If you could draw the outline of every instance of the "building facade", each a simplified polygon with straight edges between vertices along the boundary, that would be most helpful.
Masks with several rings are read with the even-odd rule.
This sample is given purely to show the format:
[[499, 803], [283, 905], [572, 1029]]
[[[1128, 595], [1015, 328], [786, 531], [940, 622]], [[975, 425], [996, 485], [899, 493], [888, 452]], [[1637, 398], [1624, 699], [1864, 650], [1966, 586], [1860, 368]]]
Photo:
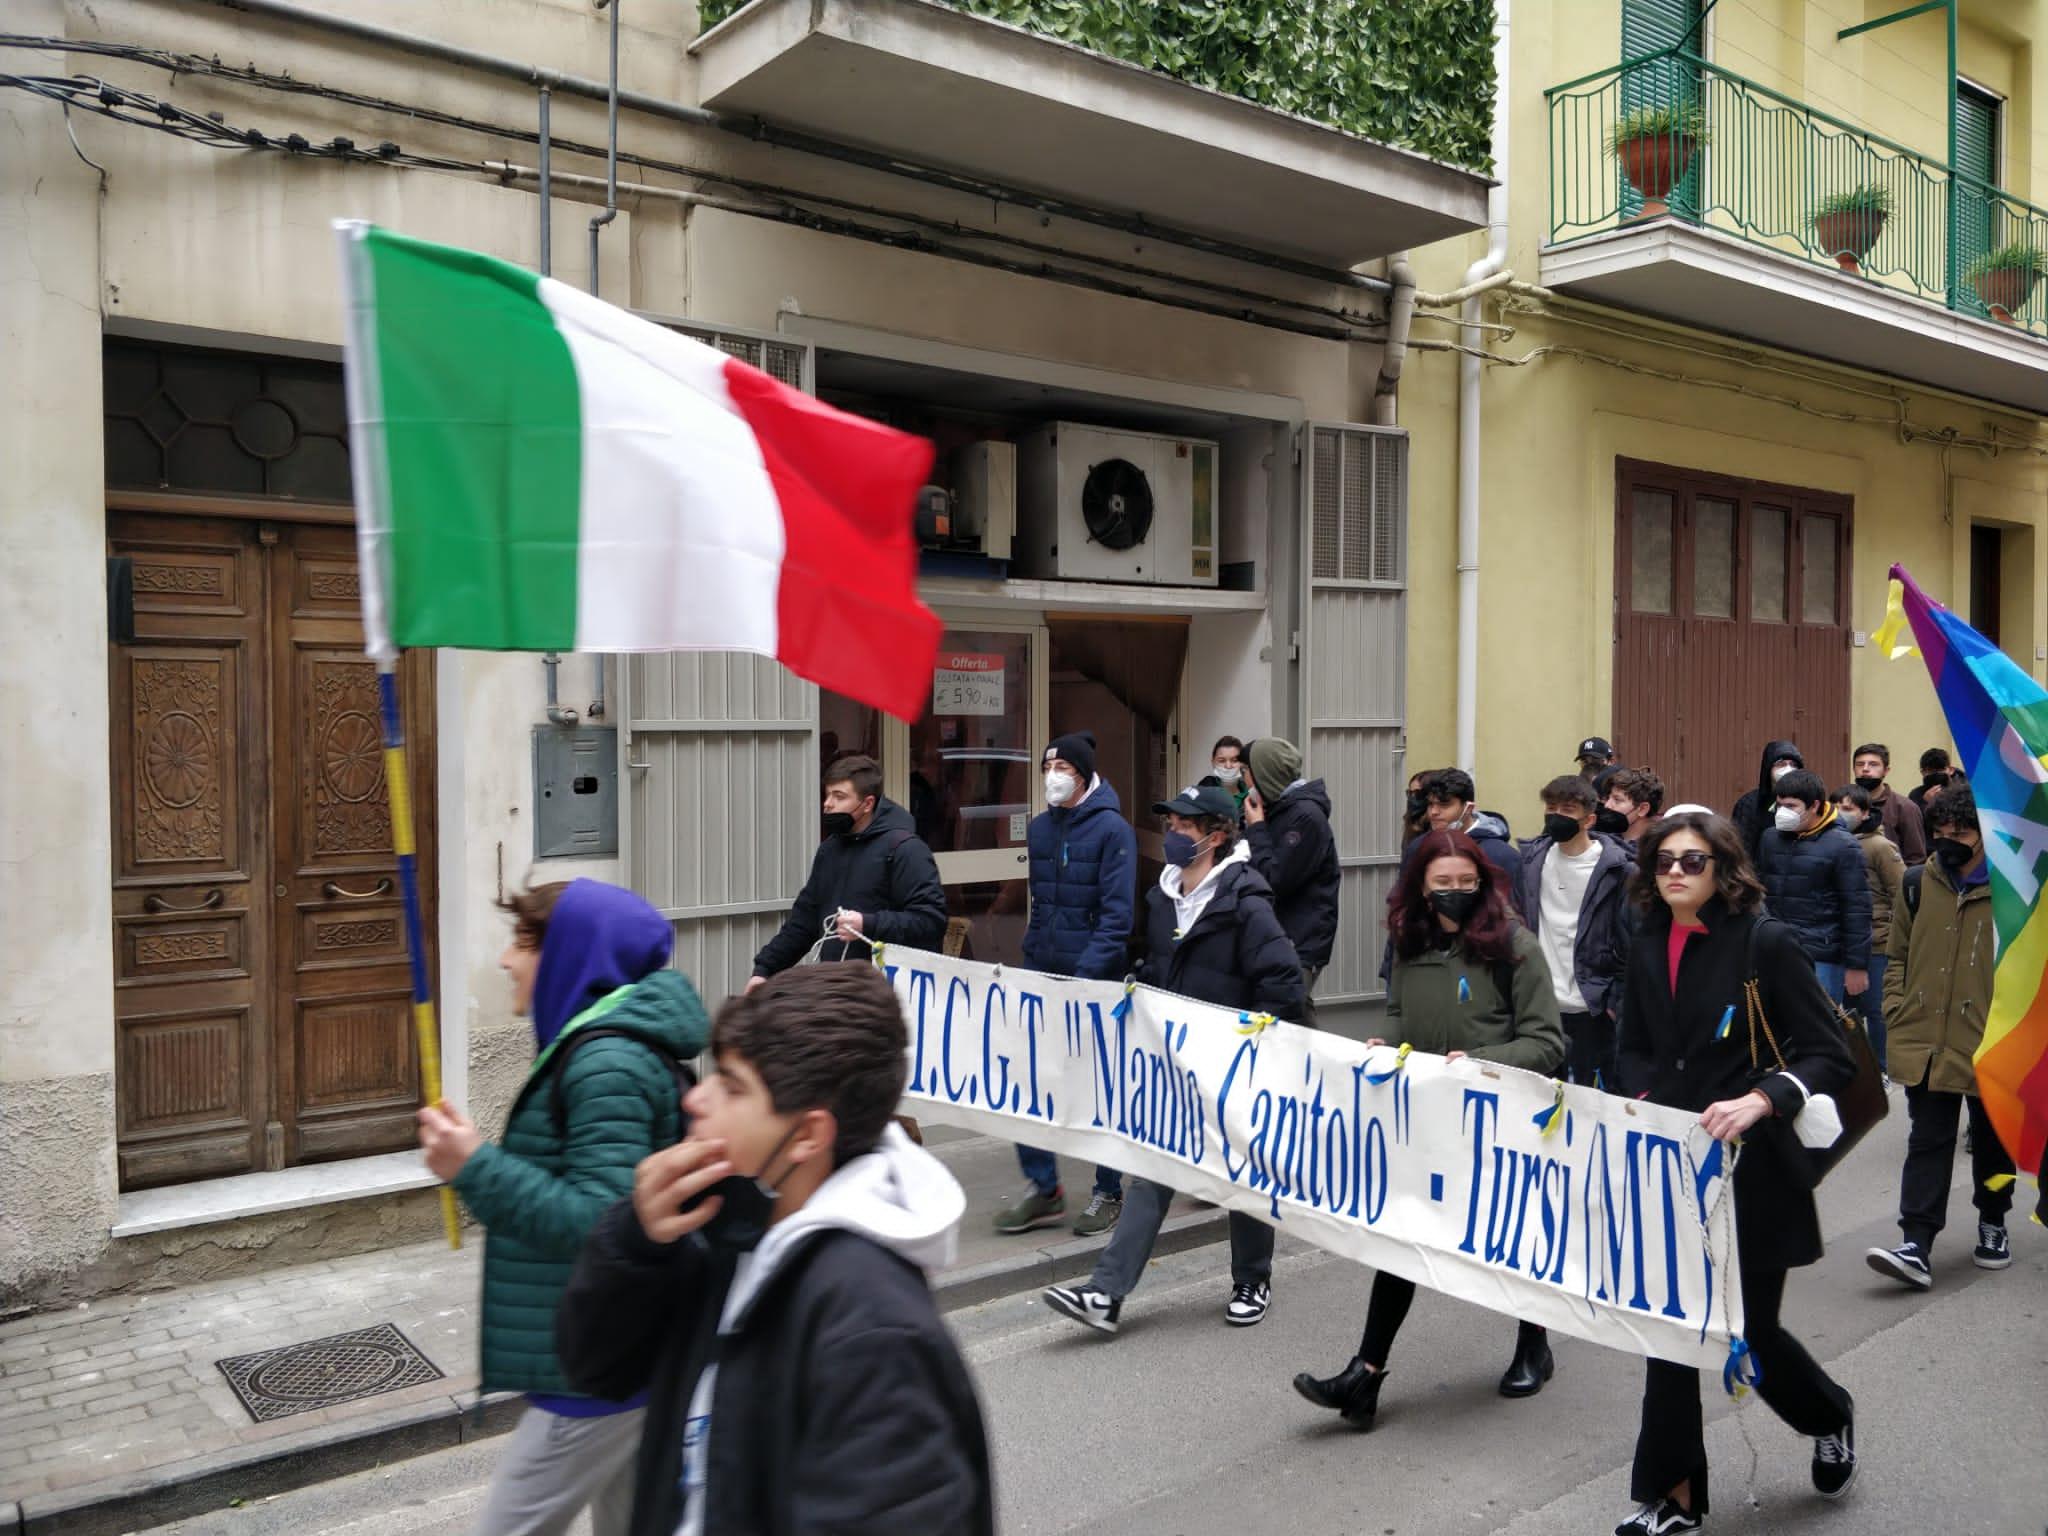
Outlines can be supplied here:
[[[1767, 738], [1790, 735], [1837, 782], [1857, 741], [1889, 742], [1901, 784], [1945, 731], [1920, 664], [1884, 664], [1868, 644], [1896, 560], [2041, 677], [2048, 654], [2048, 315], [2036, 165], [2043, 0], [1961, 0], [1942, 10], [1858, 32], [1898, 7], [1879, 0], [1457, 0], [1337, 27], [1324, 3], [1245, 8], [1246, 31], [1212, 44], [1092, 36], [1088, 7], [785, 0], [621, 0], [321, 3], [22, 0], [0, 102], [0, 614], [13, 660], [0, 692], [0, 1309], [435, 1232], [434, 1201], [409, 1141], [418, 1084], [351, 533], [333, 218], [351, 215], [536, 267], [736, 352], [796, 386], [933, 437], [941, 465], [921, 513], [924, 597], [947, 621], [930, 712], [914, 725], [882, 718], [748, 656], [412, 656], [404, 676], [448, 1093], [493, 1123], [531, 1057], [497, 971], [502, 894], [583, 874], [633, 885], [676, 921], [679, 963], [713, 1000], [737, 984], [799, 887], [814, 844], [821, 763], [865, 750], [938, 853], [958, 949], [1013, 959], [1024, 914], [1023, 824], [1043, 805], [1036, 757], [1052, 734], [1084, 727], [1155, 865], [1149, 802], [1203, 772], [1217, 735], [1290, 734], [1331, 788], [1344, 873], [1344, 933], [1318, 996], [1340, 1028], [1369, 1020], [1406, 776], [1455, 761], [1521, 832], [1582, 736], [1603, 735], [1682, 798], [1729, 806]], [[1265, 15], [1284, 44], [1256, 103], [1221, 90]], [[607, 198], [608, 75], [619, 56], [618, 188]]]
[[[20, 1306], [433, 1232], [430, 1183], [409, 1148], [419, 1090], [370, 666], [360, 655], [333, 218], [360, 217], [539, 268], [736, 352], [798, 387], [931, 435], [940, 446], [922, 590], [947, 623], [930, 713], [906, 726], [743, 655], [562, 659], [450, 652], [408, 657], [403, 678], [448, 1095], [491, 1124], [511, 1101], [531, 1054], [494, 964], [506, 934], [494, 902], [523, 883], [588, 875], [634, 885], [677, 922], [679, 963], [714, 1001], [739, 982], [801, 883], [816, 837], [820, 763], [864, 749], [939, 853], [959, 949], [1014, 958], [1024, 913], [1023, 825], [1043, 804], [1037, 754], [1055, 732], [1086, 727], [1156, 866], [1150, 802], [1204, 772], [1215, 736], [1296, 735], [1336, 791], [1353, 928], [1324, 993], [1365, 1004], [1378, 990], [1372, 919], [1394, 859], [1405, 736], [1409, 439], [1384, 404], [1385, 258], [1481, 227], [1492, 27], [1484, 4], [1450, 5], [1465, 75], [1403, 97], [1454, 109], [1381, 124], [1297, 92], [1265, 105], [928, 0], [716, 6], [708, 29], [681, 0], [408, 6], [387, 0], [221, 6], [29, 0], [9, 49], [0, 241], [6, 369], [0, 424], [0, 614], [17, 661], [4, 682], [0, 884], [0, 1306]], [[1351, 65], [1422, 58], [1421, 40], [1373, 36]]]

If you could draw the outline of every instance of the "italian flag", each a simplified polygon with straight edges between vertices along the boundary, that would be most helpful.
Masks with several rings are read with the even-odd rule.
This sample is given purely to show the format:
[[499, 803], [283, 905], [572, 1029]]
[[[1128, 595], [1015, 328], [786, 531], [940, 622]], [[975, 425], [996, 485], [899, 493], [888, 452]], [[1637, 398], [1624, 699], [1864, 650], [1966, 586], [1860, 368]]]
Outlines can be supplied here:
[[358, 221], [336, 221], [343, 249], [347, 319], [346, 364], [366, 634], [370, 654], [387, 660], [401, 647], [579, 651], [739, 650], [770, 656], [818, 684], [912, 720], [927, 707], [941, 624], [916, 597], [915, 495], [932, 467], [930, 443], [831, 407], [712, 347], [491, 256], [405, 238]]

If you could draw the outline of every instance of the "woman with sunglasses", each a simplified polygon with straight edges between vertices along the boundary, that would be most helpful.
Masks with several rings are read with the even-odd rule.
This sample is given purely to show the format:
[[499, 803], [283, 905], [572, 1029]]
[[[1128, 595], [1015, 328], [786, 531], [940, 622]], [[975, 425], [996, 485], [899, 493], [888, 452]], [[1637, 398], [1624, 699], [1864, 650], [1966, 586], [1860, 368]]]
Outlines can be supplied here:
[[[1855, 1474], [1852, 1401], [1779, 1322], [1787, 1271], [1819, 1260], [1822, 1246], [1810, 1175], [1791, 1123], [1810, 1095], [1836, 1095], [1850, 1082], [1854, 1067], [1830, 1002], [1791, 930], [1760, 912], [1764, 895], [1737, 827], [1716, 815], [1691, 809], [1670, 814], [1647, 830], [1631, 892], [1644, 911], [1629, 958], [1621, 1020], [1617, 1086], [1622, 1094], [1696, 1112], [1706, 1132], [1739, 1148], [1732, 1180], [1746, 1339], [1759, 1369], [1758, 1393], [1787, 1424], [1816, 1442], [1810, 1472], [1824, 1498], [1843, 1495]], [[1640, 1508], [1616, 1528], [1616, 1536], [1657, 1536], [1699, 1530], [1709, 1505], [1698, 1372], [1691, 1367], [1650, 1359], [1630, 1491]], [[1768, 1069], [1753, 1070], [1744, 984], [1753, 977], [1783, 1065], [1759, 1029], [1758, 1056]]]
[[[1390, 975], [1386, 1019], [1389, 1034], [1419, 1050], [1552, 1074], [1563, 1064], [1566, 1046], [1551, 979], [1538, 939], [1513, 916], [1504, 876], [1466, 834], [1448, 830], [1427, 834], [1399, 878], [1389, 899], [1388, 923], [1395, 957]], [[1319, 1379], [1304, 1371], [1293, 1378], [1296, 1390], [1316, 1406], [1337, 1410], [1348, 1424], [1362, 1431], [1372, 1429], [1389, 1351], [1416, 1293], [1413, 1282], [1383, 1271], [1375, 1275], [1359, 1351], [1337, 1375]], [[1534, 1396], [1555, 1370], [1545, 1328], [1522, 1322], [1511, 1364], [1498, 1385], [1503, 1397]]]

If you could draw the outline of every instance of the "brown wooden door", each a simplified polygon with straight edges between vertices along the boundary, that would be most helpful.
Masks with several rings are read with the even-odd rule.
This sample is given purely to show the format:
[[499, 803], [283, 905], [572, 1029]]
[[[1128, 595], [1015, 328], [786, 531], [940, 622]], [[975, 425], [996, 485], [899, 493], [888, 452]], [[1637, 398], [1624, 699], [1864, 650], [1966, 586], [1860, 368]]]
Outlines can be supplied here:
[[1849, 738], [1849, 500], [1843, 497], [1627, 460], [1618, 461], [1614, 739], [1622, 760], [1655, 769], [1667, 784], [1666, 804], [1695, 800], [1725, 813], [1756, 780], [1759, 752], [1769, 738], [1793, 738], [1829, 785], [1847, 778]]
[[[362, 657], [352, 533], [346, 528], [117, 514], [110, 522], [110, 551], [134, 559], [136, 641], [113, 648], [118, 1140], [122, 1186], [139, 1187], [409, 1146], [418, 1082], [373, 664]], [[410, 658], [403, 677], [428, 934], [432, 927], [431, 675], [424, 658]]]

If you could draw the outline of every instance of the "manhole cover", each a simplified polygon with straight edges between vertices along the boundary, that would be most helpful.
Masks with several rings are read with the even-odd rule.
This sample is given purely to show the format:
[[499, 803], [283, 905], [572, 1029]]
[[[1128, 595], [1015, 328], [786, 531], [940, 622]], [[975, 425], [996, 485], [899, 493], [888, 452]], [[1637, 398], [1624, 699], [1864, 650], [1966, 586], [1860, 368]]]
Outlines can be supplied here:
[[223, 1359], [215, 1362], [254, 1421], [264, 1422], [402, 1389], [443, 1378], [443, 1373], [411, 1344], [394, 1325], [386, 1324], [266, 1351]]

